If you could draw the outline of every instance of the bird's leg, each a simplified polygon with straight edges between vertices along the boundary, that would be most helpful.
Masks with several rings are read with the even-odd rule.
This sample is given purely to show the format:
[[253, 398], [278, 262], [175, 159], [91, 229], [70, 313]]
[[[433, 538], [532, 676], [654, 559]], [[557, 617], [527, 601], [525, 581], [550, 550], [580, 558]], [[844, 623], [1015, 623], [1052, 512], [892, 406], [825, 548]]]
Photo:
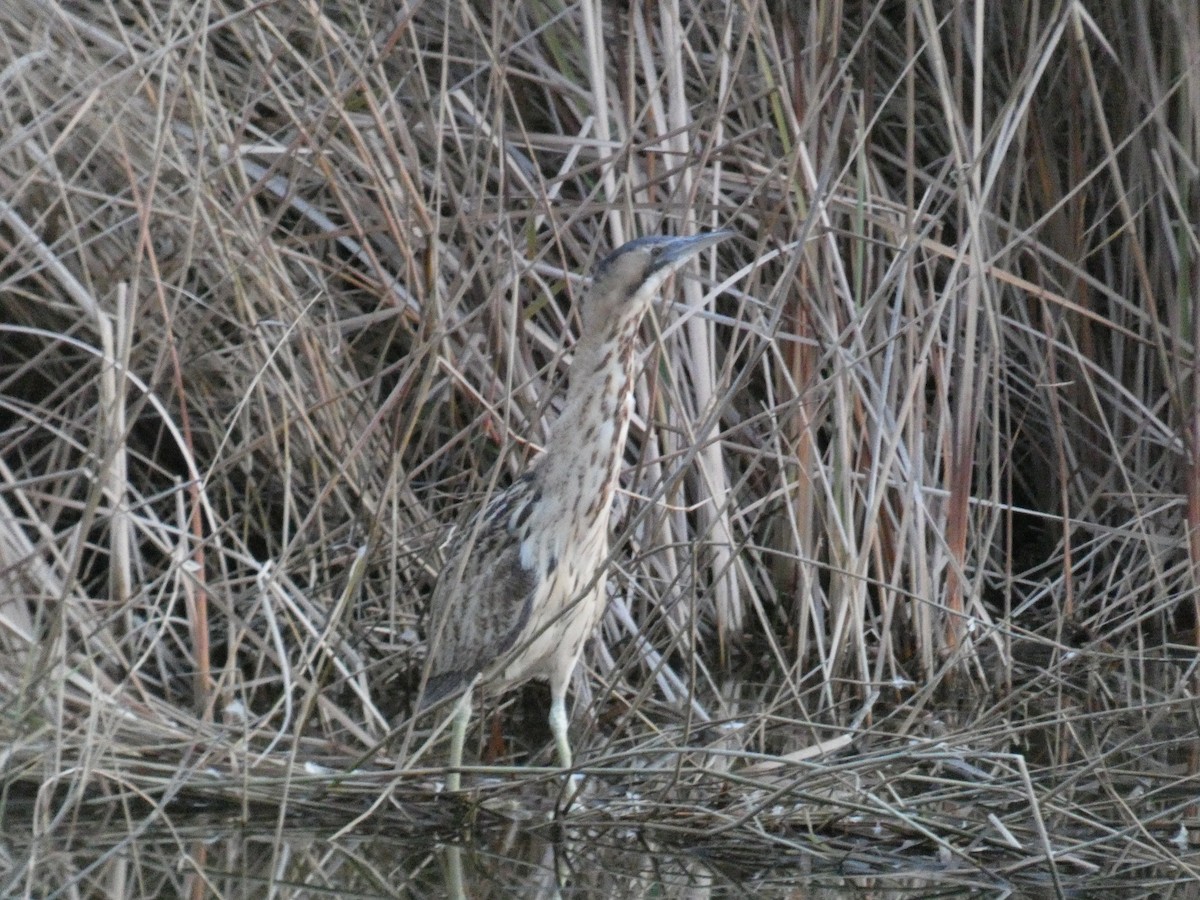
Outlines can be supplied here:
[[572, 754], [569, 742], [568, 731], [568, 720], [565, 705], [565, 685], [563, 690], [556, 689], [552, 691], [552, 701], [549, 716], [549, 723], [555, 742], [560, 764], [565, 769], [570, 769], [572, 765]]
[[[572, 769], [573, 761], [568, 732], [568, 720], [565, 703], [566, 684], [569, 679], [563, 678], [560, 686], [552, 682], [552, 699], [549, 717], [549, 723], [555, 742], [560, 765], [565, 769]], [[578, 793], [584, 777], [577, 772], [568, 776], [565, 794], [565, 805], [570, 806]]]
[[461, 769], [466, 733], [470, 719], [472, 707], [473, 684], [464, 691], [455, 708], [451, 734], [451, 744], [449, 766], [449, 771], [446, 778], [446, 787], [448, 791], [456, 792], [460, 789], [461, 781]]

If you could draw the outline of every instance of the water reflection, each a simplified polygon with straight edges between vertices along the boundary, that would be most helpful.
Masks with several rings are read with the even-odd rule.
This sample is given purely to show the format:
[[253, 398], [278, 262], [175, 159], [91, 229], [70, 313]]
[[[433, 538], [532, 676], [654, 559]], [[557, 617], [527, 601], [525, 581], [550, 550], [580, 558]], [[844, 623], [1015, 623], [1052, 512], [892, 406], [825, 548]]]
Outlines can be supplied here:
[[[73, 897], [369, 898], [384, 897], [556, 898], [597, 897], [713, 898], [750, 896], [911, 898], [977, 895], [981, 889], [991, 896], [1054, 896], [1052, 885], [1035, 870], [1023, 873], [1020, 883], [981, 867], [951, 867], [913, 844], [905, 865], [881, 866], [868, 840], [860, 851], [825, 855], [820, 835], [765, 835], [755, 843], [734, 835], [685, 833], [664, 809], [636, 825], [606, 819], [600, 811], [573, 812], [566, 825], [546, 815], [546, 808], [505, 811], [446, 798], [427, 798], [442, 815], [418, 822], [412, 812], [394, 806], [348, 832], [340, 831], [353, 817], [331, 808], [304, 823], [266, 811], [143, 806], [136, 797], [84, 802], [57, 819], [45, 801], [8, 794], [0, 807], [0, 896]], [[1113, 896], [1114, 885], [1082, 879], [1063, 886], [1068, 896]], [[1120, 896], [1152, 895], [1154, 885], [1129, 881], [1119, 887]], [[1175, 883], [1172, 897], [1200, 897], [1196, 884]]]

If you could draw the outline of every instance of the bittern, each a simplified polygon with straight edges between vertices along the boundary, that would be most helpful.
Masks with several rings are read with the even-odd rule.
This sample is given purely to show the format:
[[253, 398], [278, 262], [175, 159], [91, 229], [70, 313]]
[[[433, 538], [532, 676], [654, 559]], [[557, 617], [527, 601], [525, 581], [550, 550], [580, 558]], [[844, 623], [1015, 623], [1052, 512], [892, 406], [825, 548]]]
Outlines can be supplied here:
[[471, 694], [477, 682], [490, 692], [500, 692], [533, 677], [548, 677], [551, 694], [549, 722], [562, 768], [573, 766], [564, 697], [586, 641], [602, 617], [606, 604], [605, 580], [597, 575], [609, 552], [609, 522], [633, 405], [632, 391], [639, 325], [666, 278], [694, 254], [734, 234], [723, 230], [685, 238], [645, 237], [628, 242], [600, 262], [581, 308], [582, 331], [574, 349], [565, 406], [551, 429], [544, 451], [512, 485], [495, 496], [473, 523], [462, 528], [452, 543], [431, 601], [431, 673], [424, 693], [423, 708], [462, 691], [453, 724], [448, 789], [458, 790], [464, 740], [471, 713]]

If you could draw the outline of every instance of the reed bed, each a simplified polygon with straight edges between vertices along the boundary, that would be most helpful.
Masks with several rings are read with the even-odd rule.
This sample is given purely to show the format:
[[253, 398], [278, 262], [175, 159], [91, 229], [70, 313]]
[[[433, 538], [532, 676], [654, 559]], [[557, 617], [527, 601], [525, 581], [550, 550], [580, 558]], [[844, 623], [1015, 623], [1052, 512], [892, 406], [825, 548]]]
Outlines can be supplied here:
[[[472, 731], [474, 806], [437, 797], [448, 736], [436, 717], [411, 717], [424, 663], [427, 601], [447, 537], [536, 453], [561, 400], [584, 274], [609, 249], [636, 235], [729, 226], [740, 232], [678, 279], [649, 323], [608, 581], [610, 610], [575, 683], [574, 739], [591, 789], [562, 821], [593, 839], [631, 832], [662, 846], [703, 846], [742, 872], [803, 857], [815, 869], [854, 857], [873, 876], [908, 861], [1064, 891], [1077, 878], [1196, 877], [1200, 527], [1200, 317], [1196, 310], [1200, 208], [1200, 15], [1190, 2], [813, 4], [702, 0], [365, 4], [11, 0], [0, 23], [0, 459], [0, 813], [26, 790], [34, 835], [79, 834], [81, 810], [144, 802], [144, 821], [176, 821], [202, 802], [333, 821], [347, 833], [383, 822], [452, 831], [463, 821], [534, 821], [557, 797], [538, 685], [488, 702], [505, 724]], [[6, 886], [56, 878], [54, 857], [0, 867]]]

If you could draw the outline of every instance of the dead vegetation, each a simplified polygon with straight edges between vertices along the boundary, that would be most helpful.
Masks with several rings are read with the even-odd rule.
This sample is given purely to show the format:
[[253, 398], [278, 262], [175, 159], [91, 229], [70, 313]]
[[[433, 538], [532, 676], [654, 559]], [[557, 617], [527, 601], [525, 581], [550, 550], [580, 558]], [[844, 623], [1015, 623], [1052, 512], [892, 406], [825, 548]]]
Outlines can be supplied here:
[[[372, 4], [13, 1], [0, 24], [0, 742], [5, 785], [35, 789], [35, 834], [56, 835], [86, 805], [138, 795], [162, 818], [200, 798], [361, 821], [456, 822], [458, 806], [432, 802], [446, 735], [407, 715], [422, 672], [425, 604], [445, 537], [536, 452], [559, 403], [583, 272], [611, 247], [640, 234], [729, 226], [742, 233], [675, 282], [676, 305], [650, 322], [610, 581], [611, 608], [577, 684], [576, 748], [595, 785], [591, 805], [568, 816], [598, 833], [635, 827], [664, 844], [719, 846], [769, 861], [800, 853], [818, 868], [853, 852], [870, 872], [916, 857], [1003, 879], [1196, 875], [1198, 568], [1200, 564], [1200, 318], [1196, 311], [1200, 133], [1200, 17], [1189, 3], [877, 3], [852, 7], [703, 0], [624, 4], [535, 2], [412, 4], [385, 16]], [[484, 810], [552, 802], [535, 687], [509, 698], [507, 744], [476, 749], [507, 771], [481, 788]], [[62, 876], [34, 856], [4, 873], [9, 886]]]

